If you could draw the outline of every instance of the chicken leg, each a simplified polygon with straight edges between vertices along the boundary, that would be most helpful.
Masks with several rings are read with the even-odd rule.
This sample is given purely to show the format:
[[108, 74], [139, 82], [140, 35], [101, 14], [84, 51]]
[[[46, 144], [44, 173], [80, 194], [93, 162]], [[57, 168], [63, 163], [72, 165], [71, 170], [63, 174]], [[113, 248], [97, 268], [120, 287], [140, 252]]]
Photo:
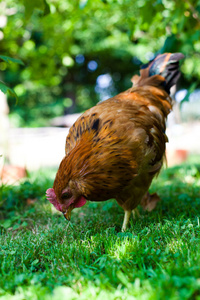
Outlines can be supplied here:
[[124, 219], [122, 227], [122, 232], [124, 232], [125, 231], [131, 215], [131, 210], [126, 210], [128, 211], [125, 211]]
[[131, 210], [129, 210], [125, 211], [124, 219], [122, 227], [122, 232], [126, 231], [127, 225], [128, 225], [131, 214], [132, 211], [133, 217], [135, 220], [136, 216], [136, 214], [139, 218], [141, 217], [139, 212], [137, 208], [136, 208], [134, 209], [131, 211]]
[[141, 216], [137, 208], [136, 208], [132, 210], [133, 218], [136, 219], [136, 214], [138, 218], [141, 218]]

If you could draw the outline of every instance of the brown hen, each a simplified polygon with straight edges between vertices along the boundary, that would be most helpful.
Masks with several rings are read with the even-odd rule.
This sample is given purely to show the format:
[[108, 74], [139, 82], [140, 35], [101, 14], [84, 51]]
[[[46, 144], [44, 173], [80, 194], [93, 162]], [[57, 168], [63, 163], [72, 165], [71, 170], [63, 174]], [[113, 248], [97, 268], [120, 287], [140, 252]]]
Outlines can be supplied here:
[[122, 230], [126, 229], [132, 211], [138, 206], [148, 190], [153, 178], [161, 169], [165, 152], [165, 144], [168, 138], [165, 134], [166, 118], [172, 107], [172, 100], [169, 95], [170, 87], [176, 83], [180, 74], [179, 69], [179, 62], [184, 56], [179, 53], [172, 54], [168, 53], [158, 56], [151, 62], [143, 67], [140, 71], [140, 76], [135, 75], [132, 79], [134, 86], [128, 90], [93, 107], [85, 112], [72, 126], [67, 137], [65, 150], [66, 155], [61, 162], [52, 188], [47, 190], [47, 198], [66, 218], [70, 219], [72, 209], [83, 206], [88, 201], [105, 201], [111, 198], [115, 198], [120, 206], [124, 209], [125, 215]]

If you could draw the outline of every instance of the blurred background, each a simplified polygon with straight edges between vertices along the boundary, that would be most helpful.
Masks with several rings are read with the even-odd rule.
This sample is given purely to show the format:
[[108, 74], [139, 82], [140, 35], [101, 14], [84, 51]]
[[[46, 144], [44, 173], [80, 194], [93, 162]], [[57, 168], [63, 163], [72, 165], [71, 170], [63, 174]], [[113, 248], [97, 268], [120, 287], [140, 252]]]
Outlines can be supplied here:
[[[27, 170], [33, 170], [49, 166], [57, 166], [64, 155], [65, 139], [69, 128], [80, 114], [95, 104], [131, 87], [131, 77], [138, 72], [141, 64], [153, 59], [157, 53], [172, 52], [182, 52], [185, 56], [181, 66], [182, 75], [177, 86], [172, 89], [173, 98], [177, 100], [173, 112], [169, 117], [167, 133], [170, 141], [167, 147], [168, 165], [175, 165], [187, 159], [189, 155], [200, 155], [200, 87], [199, 83], [200, 73], [200, 1], [194, 0], [185, 0], [178, 4], [176, 0], [134, 0], [39, 0], [35, 1], [17, 0], [1, 0], [0, 5], [0, 90], [0, 149], [1, 179], [5, 182], [13, 178], [24, 176]], [[13, 97], [16, 92], [17, 98]]]

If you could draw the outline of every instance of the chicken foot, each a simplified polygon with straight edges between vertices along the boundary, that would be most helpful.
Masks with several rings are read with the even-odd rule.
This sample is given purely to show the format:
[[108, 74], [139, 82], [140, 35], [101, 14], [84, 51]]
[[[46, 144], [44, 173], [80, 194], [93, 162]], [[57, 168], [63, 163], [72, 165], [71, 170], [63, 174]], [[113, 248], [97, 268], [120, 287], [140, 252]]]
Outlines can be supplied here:
[[137, 214], [138, 219], [139, 218], [141, 217], [139, 212], [137, 208], [134, 209], [131, 211], [131, 210], [129, 210], [125, 211], [125, 212], [122, 228], [122, 232], [126, 231], [127, 225], [128, 225], [131, 214], [132, 211], [133, 217], [135, 220]]
[[133, 218], [136, 219], [136, 214], [138, 218], [141, 218], [141, 216], [137, 208], [136, 208], [132, 210]]

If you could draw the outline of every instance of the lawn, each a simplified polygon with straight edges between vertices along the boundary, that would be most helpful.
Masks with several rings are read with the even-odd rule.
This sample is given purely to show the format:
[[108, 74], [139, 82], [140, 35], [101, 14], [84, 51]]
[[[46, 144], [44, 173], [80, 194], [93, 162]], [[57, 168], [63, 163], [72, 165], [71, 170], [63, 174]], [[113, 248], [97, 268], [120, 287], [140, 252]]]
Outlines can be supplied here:
[[52, 185], [55, 172], [51, 170], [30, 174], [29, 179], [17, 186], [1, 186], [0, 193], [0, 299], [13, 299], [17, 300], [32, 299], [56, 300], [65, 299], [69, 300], [76, 299], [130, 300], [135, 299], [200, 299], [200, 160], [194, 158], [182, 165], [164, 170], [152, 184], [151, 191], [159, 194], [162, 199], [158, 204], [155, 210], [150, 213], [145, 212], [140, 208], [142, 218], [131, 221], [130, 228], [124, 233], [120, 232], [123, 219], [123, 211], [113, 200], [103, 203], [90, 203], [82, 208], [73, 211], [71, 222], [67, 222], [45, 199], [45, 190]]

